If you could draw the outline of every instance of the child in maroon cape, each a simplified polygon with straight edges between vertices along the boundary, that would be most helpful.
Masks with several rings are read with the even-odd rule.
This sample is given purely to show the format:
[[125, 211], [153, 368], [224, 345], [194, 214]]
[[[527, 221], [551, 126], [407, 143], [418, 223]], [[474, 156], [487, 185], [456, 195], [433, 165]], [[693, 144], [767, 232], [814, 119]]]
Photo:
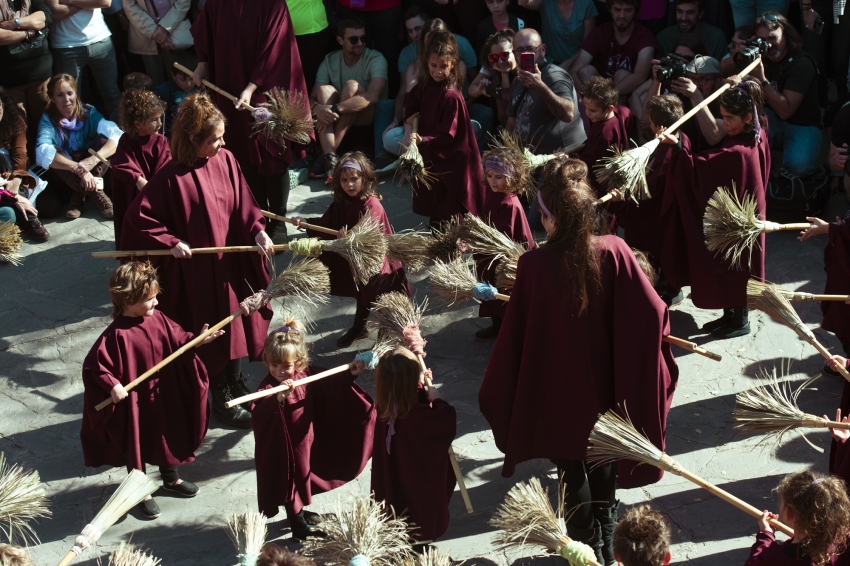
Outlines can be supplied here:
[[438, 389], [431, 387], [426, 391], [422, 386], [425, 379], [430, 379], [430, 369], [423, 375], [417, 358], [409, 349], [398, 347], [380, 360], [375, 373], [375, 392], [379, 415], [375, 430], [372, 458], [371, 489], [377, 501], [384, 501], [398, 514], [406, 514], [410, 522], [418, 527], [410, 536], [420, 541], [437, 539], [447, 530], [449, 521], [448, 507], [456, 481], [449, 458], [449, 450], [456, 433], [456, 413], [454, 408], [442, 399]]
[[615, 559], [617, 563], [623, 566], [665, 566], [671, 562], [670, 546], [671, 540], [671, 531], [669, 523], [662, 514], [647, 505], [639, 505], [628, 510], [618, 522], [613, 535], [613, 546]]
[[[483, 156], [485, 178], [490, 191], [487, 195], [480, 217], [486, 222], [515, 241], [523, 244], [528, 249], [533, 249], [535, 245], [534, 238], [518, 195], [523, 194], [527, 189], [522, 156], [505, 148], [497, 148], [486, 152]], [[475, 333], [476, 338], [485, 339], [497, 337], [507, 306], [506, 302], [498, 300], [481, 301], [479, 309], [479, 317], [490, 317], [492, 321], [491, 326], [480, 330]], [[495, 285], [495, 264], [491, 262], [492, 258], [485, 257], [478, 262], [479, 280]]]
[[112, 186], [112, 196], [114, 219], [115, 245], [119, 249], [123, 219], [129, 205], [157, 171], [163, 167], [171, 158], [168, 139], [160, 133], [165, 104], [149, 90], [131, 89], [124, 92], [119, 111], [119, 122], [124, 132], [111, 161], [113, 181]]
[[429, 171], [436, 176], [430, 189], [420, 185], [413, 186], [413, 213], [429, 217], [432, 227], [455, 216], [469, 212], [477, 216], [483, 205], [485, 192], [481, 177], [480, 155], [462, 92], [464, 81], [460, 65], [459, 51], [455, 37], [449, 32], [434, 32], [429, 35], [427, 44], [420, 51], [418, 84], [405, 95], [404, 108], [407, 126], [412, 127], [414, 120], [419, 117], [418, 133], [410, 133], [408, 139], [415, 138]]
[[[765, 510], [758, 522], [760, 531], [756, 536], [756, 541], [744, 566], [819, 566], [845, 563], [846, 557], [839, 556], [847, 549], [848, 533], [850, 529], [850, 505], [845, 484], [839, 477], [817, 477], [810, 471], [787, 474], [776, 489], [780, 499], [779, 516]], [[775, 541], [773, 528], [768, 521], [771, 517], [779, 520], [796, 532], [791, 540], [781, 542]]]
[[668, 344], [661, 341], [669, 332], [668, 310], [646, 278], [630, 248], [616, 235], [597, 236], [596, 196], [587, 183], [571, 179], [572, 159], [560, 158], [547, 163], [536, 199], [549, 240], [543, 245], [520, 256], [514, 288], [479, 394], [480, 409], [492, 428], [497, 446], [505, 455], [502, 475], [510, 478], [518, 463], [544, 457], [556, 463], [566, 491], [566, 508], [575, 510], [567, 524], [569, 537], [594, 547], [599, 563], [613, 563], [613, 532], [617, 514], [616, 486], [629, 489], [659, 481], [662, 472], [624, 460], [593, 468], [585, 461], [587, 438], [599, 414], [619, 406], [627, 410], [634, 425], [663, 450], [667, 416], [679, 373]]
[[[194, 497], [200, 489], [195, 485], [180, 479], [176, 466], [194, 461], [194, 453], [204, 438], [208, 423], [207, 402], [208, 380], [207, 370], [196, 353], [189, 351], [128, 392], [123, 387], [194, 338], [176, 323], [155, 309], [160, 289], [155, 270], [149, 263], [131, 262], [115, 268], [109, 283], [114, 320], [93, 345], [83, 363], [84, 405], [80, 437], [86, 466], [124, 466], [144, 472], [146, 463], [159, 466], [164, 489], [183, 497]], [[160, 515], [160, 508], [149, 495], [138, 507], [143, 516], [152, 520]], [[99, 411], [94, 407], [110, 397], [114, 403]], [[204, 345], [225, 333], [222, 329], [203, 340]]]
[[[751, 278], [764, 279], [765, 235], [761, 233], [750, 254], [746, 254], [739, 269], [708, 251], [704, 240], [703, 217], [707, 202], [723, 186], [735, 192], [740, 200], [747, 194], [756, 199], [758, 216], [763, 220], [766, 209], [765, 195], [769, 178], [771, 158], [768, 143], [767, 122], [763, 112], [763, 97], [760, 85], [753, 81], [743, 81], [723, 93], [719, 98], [726, 138], [716, 147], [695, 154], [685, 148], [675, 135], [661, 133], [661, 143], [673, 144], [673, 154], [668, 172], [662, 211], [667, 227], [660, 267], [672, 285], [678, 288], [691, 284], [691, 300], [700, 309], [724, 309], [723, 317], [704, 324], [702, 328], [716, 338], [726, 339], [750, 333], [746, 293], [747, 282]], [[679, 246], [681, 241], [687, 241], [688, 270], [685, 274], [681, 268], [681, 252], [667, 252], [666, 246]]]
[[260, 511], [268, 517], [277, 515], [280, 505], [284, 506], [293, 536], [302, 540], [310, 536], [324, 536], [314, 525], [320, 523], [320, 516], [305, 509], [310, 503], [312, 495], [332, 490], [356, 478], [364, 468], [370, 457], [376, 414], [372, 399], [353, 379], [364, 370], [365, 364], [359, 355], [353, 363], [356, 368], [298, 387], [298, 381], [325, 369], [310, 365], [308, 344], [302, 325], [293, 319], [287, 319], [283, 326], [269, 334], [265, 342], [262, 360], [270, 372], [259, 386], [258, 392], [281, 385], [291, 386], [288, 390], [254, 401], [252, 408], [258, 505]]
[[[612, 79], [596, 76], [588, 80], [582, 93], [584, 107], [591, 124], [584, 147], [578, 157], [586, 163], [590, 172], [594, 171], [594, 167], [601, 158], [613, 156], [610, 150], [612, 146], [625, 150], [629, 148], [629, 134], [634, 124], [631, 110], [625, 106], [617, 105], [619, 93]], [[603, 186], [596, 181], [595, 175], [590, 175], [590, 183], [599, 198], [605, 193]]]
[[[368, 214], [381, 224], [384, 236], [394, 233], [381, 202], [382, 197], [376, 190], [377, 180], [372, 163], [361, 151], [347, 153], [340, 158], [332, 174], [333, 202], [321, 218], [305, 220], [310, 223], [339, 231], [340, 236], [357, 224], [364, 215]], [[394, 291], [410, 294], [410, 289], [401, 261], [385, 258], [380, 273], [372, 277], [367, 285], [358, 285], [346, 260], [337, 254], [326, 252], [319, 258], [330, 270], [331, 295], [355, 298], [357, 302], [354, 323], [337, 341], [338, 347], [348, 347], [355, 341], [368, 337], [366, 323], [372, 303], [383, 294]], [[334, 237], [323, 233], [307, 230], [310, 236], [330, 239]], [[296, 216], [292, 221], [297, 225], [302, 219]]]

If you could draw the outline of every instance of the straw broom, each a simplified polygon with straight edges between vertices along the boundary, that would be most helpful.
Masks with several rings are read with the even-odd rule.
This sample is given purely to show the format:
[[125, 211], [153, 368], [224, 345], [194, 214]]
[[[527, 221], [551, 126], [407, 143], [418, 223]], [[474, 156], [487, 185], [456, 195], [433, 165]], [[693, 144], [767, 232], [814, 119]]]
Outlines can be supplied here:
[[806, 230], [810, 223], [780, 224], [758, 218], [757, 203], [752, 194], [745, 194], [742, 200], [738, 199], [734, 181], [731, 192], [727, 187], [720, 187], [709, 200], [705, 210], [703, 222], [706, 245], [708, 249], [724, 259], [730, 260], [733, 266], [741, 270], [741, 264], [745, 251], [748, 255], [747, 266], [751, 263], [753, 248], [756, 244], [761, 233], [792, 230]]
[[[427, 169], [422, 156], [419, 150], [415, 139], [411, 139], [403, 154], [398, 159], [395, 169], [395, 178], [399, 184], [406, 182], [410, 184], [414, 189], [419, 185], [429, 190], [437, 177]], [[416, 117], [413, 122], [412, 133], [416, 135], [420, 118]]]
[[[563, 520], [563, 492], [559, 496], [557, 515], [549, 502], [548, 490], [543, 488], [537, 477], [532, 477], [528, 483], [521, 482], [514, 486], [507, 494], [504, 501], [488, 523], [499, 530], [494, 540], [500, 550], [517, 547], [521, 550], [527, 545], [540, 546], [567, 558], [576, 546], [581, 544], [574, 541], [568, 536]], [[576, 563], [602, 566], [594, 558]]]
[[497, 229], [472, 214], [466, 214], [464, 218], [460, 235], [461, 239], [466, 245], [469, 252], [492, 256], [495, 261], [505, 259], [517, 259], [526, 251], [525, 247]]
[[404, 562], [404, 566], [453, 566], [453, 561], [449, 554], [438, 548], [432, 547], [426, 547], [423, 552], [408, 556]]
[[[821, 345], [812, 332], [801, 320], [787, 299], [780, 293], [770, 286], [765, 287], [755, 286], [749, 280], [747, 288], [747, 300], [749, 308], [762, 311], [778, 322], [794, 330], [800, 338], [812, 345], [828, 361], [832, 355]], [[843, 367], [839, 365], [838, 370], [846, 380], [850, 382], [850, 373]]]
[[[306, 258], [293, 264], [272, 279], [267, 289], [251, 297], [260, 303], [255, 310], [263, 307], [274, 299], [294, 298], [312, 306], [327, 304], [330, 291], [329, 271], [325, 265], [313, 258]], [[200, 345], [208, 337], [245, 314], [245, 309], [242, 307], [227, 317], [176, 350], [163, 360], [123, 387], [129, 392], [186, 352]], [[96, 406], [96, 410], [101, 410], [113, 403], [111, 396]]]
[[431, 261], [439, 259], [446, 261], [452, 259], [457, 255], [466, 251], [465, 245], [461, 240], [464, 229], [463, 223], [456, 217], [450, 221], [443, 223], [438, 227], [431, 228], [431, 238], [426, 252]]
[[12, 221], [7, 222], [0, 222], [0, 258], [16, 266], [21, 265], [24, 256], [19, 253], [23, 245], [23, 241], [21, 237], [21, 232], [17, 225]]
[[[699, 486], [755, 518], [761, 518], [763, 512], [758, 509], [718, 487], [684, 469], [681, 465], [659, 449], [646, 437], [635, 429], [627, 414], [625, 419], [611, 409], [599, 417], [590, 434], [587, 461], [601, 465], [622, 459], [626, 459], [650, 465], [684, 478]], [[769, 519], [770, 525], [793, 538], [794, 531], [775, 519]]]
[[404, 519], [396, 516], [392, 507], [388, 509], [383, 501], [375, 501], [372, 497], [358, 496], [345, 508], [338, 499], [336, 512], [325, 517], [322, 523], [322, 530], [327, 536], [323, 539], [309, 539], [304, 542], [306, 554], [321, 564], [346, 566], [353, 564], [368, 566], [393, 566], [402, 564], [411, 551], [411, 547], [408, 541], [411, 528]]
[[[437, 260], [429, 271], [429, 291], [436, 296], [437, 300], [445, 303], [449, 306], [460, 304], [473, 300], [479, 300], [474, 290], [482, 286], [493, 287], [488, 284], [479, 282], [477, 278], [475, 264], [459, 255], [452, 260], [447, 262]], [[499, 293], [493, 288], [489, 290], [495, 293], [494, 298], [506, 301], [510, 299], [509, 295]]]
[[110, 554], [109, 561], [109, 566], [156, 566], [161, 563], [161, 559], [152, 556], [141, 550], [136, 550], [134, 546], [126, 544], [122, 542], [117, 549]]
[[430, 262], [431, 258], [428, 252], [433, 239], [430, 235], [424, 232], [413, 230], [386, 235], [385, 237], [387, 244], [387, 256], [391, 259], [400, 261], [412, 271], [418, 271], [422, 269]]
[[134, 469], [122, 483], [88, 525], [85, 526], [81, 534], [76, 537], [74, 546], [60, 562], [58, 566], [67, 566], [78, 556], [90, 546], [98, 541], [104, 532], [132, 508], [159, 488], [156, 483], [140, 471]]
[[490, 148], [497, 148], [501, 147], [518, 152], [522, 156], [522, 160], [530, 175], [532, 171], [559, 157], [566, 157], [570, 154], [579, 151], [584, 148], [584, 143], [570, 148], [554, 154], [535, 154], [526, 147], [524, 147], [522, 141], [518, 132], [509, 132], [503, 128], [495, 137], [491, 135]]
[[333, 229], [307, 223], [302, 221], [298, 222], [292, 219], [272, 213], [268, 211], [262, 210], [263, 216], [270, 219], [274, 219], [283, 222], [289, 223], [299, 228], [312, 230], [335, 236], [338, 235], [339, 231]]
[[762, 290], [767, 287], [772, 287], [777, 292], [786, 298], [790, 302], [836, 301], [850, 301], [850, 295], [832, 295], [814, 294], [803, 292], [797, 292], [786, 289], [776, 284], [765, 282], [763, 283], [752, 278], [749, 283], [752, 287], [754, 294], [757, 290]]
[[49, 502], [37, 471], [26, 471], [18, 464], [10, 466], [6, 461], [4, 453], [0, 453], [0, 530], [10, 544], [18, 544], [39, 543], [38, 537], [29, 523], [39, 518], [51, 516], [51, 512], [46, 508]]
[[245, 511], [239, 514], [233, 513], [228, 516], [227, 523], [227, 532], [238, 553], [239, 566], [254, 566], [264, 544], [267, 533], [266, 518], [263, 513], [252, 511], [246, 507]]

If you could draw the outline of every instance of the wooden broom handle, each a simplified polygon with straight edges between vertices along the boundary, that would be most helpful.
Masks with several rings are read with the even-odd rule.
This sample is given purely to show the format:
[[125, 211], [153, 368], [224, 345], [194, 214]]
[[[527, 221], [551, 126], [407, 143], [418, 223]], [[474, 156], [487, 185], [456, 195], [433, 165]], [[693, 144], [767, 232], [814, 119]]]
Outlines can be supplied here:
[[[472, 514], [474, 510], [473, 506], [466, 487], [462, 472], [460, 468], [454, 451], [452, 446], [450, 446], [448, 452], [451, 465], [465, 506], [468, 514]], [[423, 373], [427, 368], [422, 355], [418, 354], [416, 355]], [[425, 383], [426, 389], [430, 389], [432, 385], [431, 381], [426, 378]]]
[[[134, 257], [157, 256], [167, 256], [172, 255], [171, 249], [157, 249], [153, 250], [132, 250], [124, 251], [118, 250], [114, 251], [92, 252], [91, 258], [111, 258]], [[260, 250], [259, 246], [238, 246], [195, 248], [190, 248], [193, 254], [233, 253], [234, 252], [256, 252]], [[277, 251], [288, 251], [289, 247], [286, 243], [279, 245], [274, 245], [273, 249]]]
[[597, 198], [596, 204], [599, 205], [603, 204], [609, 201], [614, 198], [615, 194], [615, 192], [620, 192], [618, 191], [614, 191], [612, 190], [607, 193], [598, 199]]
[[824, 301], [850, 301], [850, 295], [833, 295], [815, 294], [800, 292], [794, 292], [792, 296], [788, 298], [792, 302], [801, 302]]
[[[208, 337], [225, 326], [229, 324], [244, 313], [244, 309], [241, 308], [232, 314], [187, 343], [182, 346], [170, 355], [135, 379], [128, 384], [124, 386], [125, 391], [130, 391], [179, 357], [185, 352], [198, 346]], [[96, 406], [96, 410], [101, 410], [113, 403], [112, 397], [111, 396]]]
[[495, 296], [496, 299], [506, 302], [510, 300], [510, 295], [500, 293], [496, 293]]
[[805, 230], [812, 226], [810, 223], [797, 223], [781, 224], [768, 221], [763, 221], [763, 232], [768, 233], [780, 231], [790, 231]]
[[338, 230], [335, 230], [316, 225], [310, 224], [302, 221], [297, 223], [289, 218], [282, 216], [263, 210], [262, 213], [266, 218], [274, 219], [280, 221], [290, 223], [299, 227], [305, 228], [331, 235], [338, 235]]
[[[761, 518], [763, 512], [726, 491], [680, 467], [675, 467], [671, 472], [684, 478], [696, 484], [718, 497], [731, 504], [755, 518]], [[776, 529], [793, 538], [794, 534], [794, 530], [775, 519], [769, 519], [769, 523]]]
[[[204, 79], [203, 81], [204, 85], [213, 90], [232, 101], [235, 101], [237, 97], [225, 91], [214, 84]], [[194, 71], [191, 70], [175, 61], [173, 66], [190, 77], [194, 76]], [[245, 109], [253, 112], [254, 107], [244, 102], [238, 109]]]
[[60, 562], [57, 566], [68, 566], [74, 561], [77, 555], [73, 550], [68, 552]]
[[[717, 90], [702, 101], [683, 116], [672, 125], [666, 129], [664, 133], [672, 133], [693, 116], [697, 114], [701, 109], [707, 106], [732, 86], [727, 82]], [[760, 63], [762, 57], [759, 57], [737, 74], [743, 78]]]
[[[823, 357], [827, 360], [831, 359], [832, 355], [815, 339], [807, 339], [808, 342], [814, 346]], [[839, 373], [850, 383], [850, 374], [845, 367], [839, 365], [838, 368]]]
[[414, 118], [414, 119], [412, 127], [412, 132], [413, 134], [417, 134], [418, 130], [419, 120], [419, 116], [418, 116]]
[[664, 336], [662, 341], [685, 349], [695, 353], [699, 354], [716, 361], [721, 361], [723, 356], [704, 349], [697, 345], [696, 343], [672, 336]]
[[[231, 408], [235, 406], [246, 402], [268, 397], [290, 389], [288, 385], [280, 385], [275, 387], [250, 394], [234, 399], [225, 403], [225, 408]], [[303, 386], [329, 376], [337, 374], [347, 370], [353, 369], [355, 364], [351, 363], [338, 366], [294, 382], [291, 388]]]
[[833, 421], [813, 415], [805, 415], [802, 419], [802, 427], [815, 429], [826, 428], [830, 428], [842, 430], [850, 430], [850, 422], [843, 422]]
[[106, 165], [107, 169], [111, 167], [111, 165], [109, 161], [101, 155], [95, 150], [89, 147], [88, 152], [89, 154], [95, 157], [104, 164]]

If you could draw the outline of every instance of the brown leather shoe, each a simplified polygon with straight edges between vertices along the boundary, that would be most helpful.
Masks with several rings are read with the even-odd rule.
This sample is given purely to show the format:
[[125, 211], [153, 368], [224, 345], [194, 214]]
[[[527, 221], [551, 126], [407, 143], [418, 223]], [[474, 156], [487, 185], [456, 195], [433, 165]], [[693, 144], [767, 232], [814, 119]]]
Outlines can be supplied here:
[[95, 190], [94, 196], [97, 206], [101, 215], [106, 219], [113, 219], [114, 215], [112, 202], [108, 196], [101, 190]]
[[49, 233], [36, 216], [29, 215], [28, 219], [23, 222], [24, 229], [31, 239], [37, 242], [47, 242], [49, 238]]
[[72, 220], [80, 217], [85, 205], [85, 196], [82, 192], [72, 191], [71, 201], [68, 209], [65, 214], [67, 218]]

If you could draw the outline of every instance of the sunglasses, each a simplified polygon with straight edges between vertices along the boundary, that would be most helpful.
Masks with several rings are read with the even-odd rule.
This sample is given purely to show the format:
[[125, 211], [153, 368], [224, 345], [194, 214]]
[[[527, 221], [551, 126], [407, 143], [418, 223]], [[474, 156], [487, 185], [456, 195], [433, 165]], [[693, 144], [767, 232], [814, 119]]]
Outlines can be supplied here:
[[491, 63], [496, 63], [500, 60], [503, 62], [507, 62], [510, 57], [511, 52], [503, 52], [496, 54], [491, 54], [487, 57]]
[[361, 43], [365, 44], [367, 36], [366, 34], [359, 36], [350, 36], [347, 38], [349, 42], [353, 45], [357, 45], [357, 44]]

